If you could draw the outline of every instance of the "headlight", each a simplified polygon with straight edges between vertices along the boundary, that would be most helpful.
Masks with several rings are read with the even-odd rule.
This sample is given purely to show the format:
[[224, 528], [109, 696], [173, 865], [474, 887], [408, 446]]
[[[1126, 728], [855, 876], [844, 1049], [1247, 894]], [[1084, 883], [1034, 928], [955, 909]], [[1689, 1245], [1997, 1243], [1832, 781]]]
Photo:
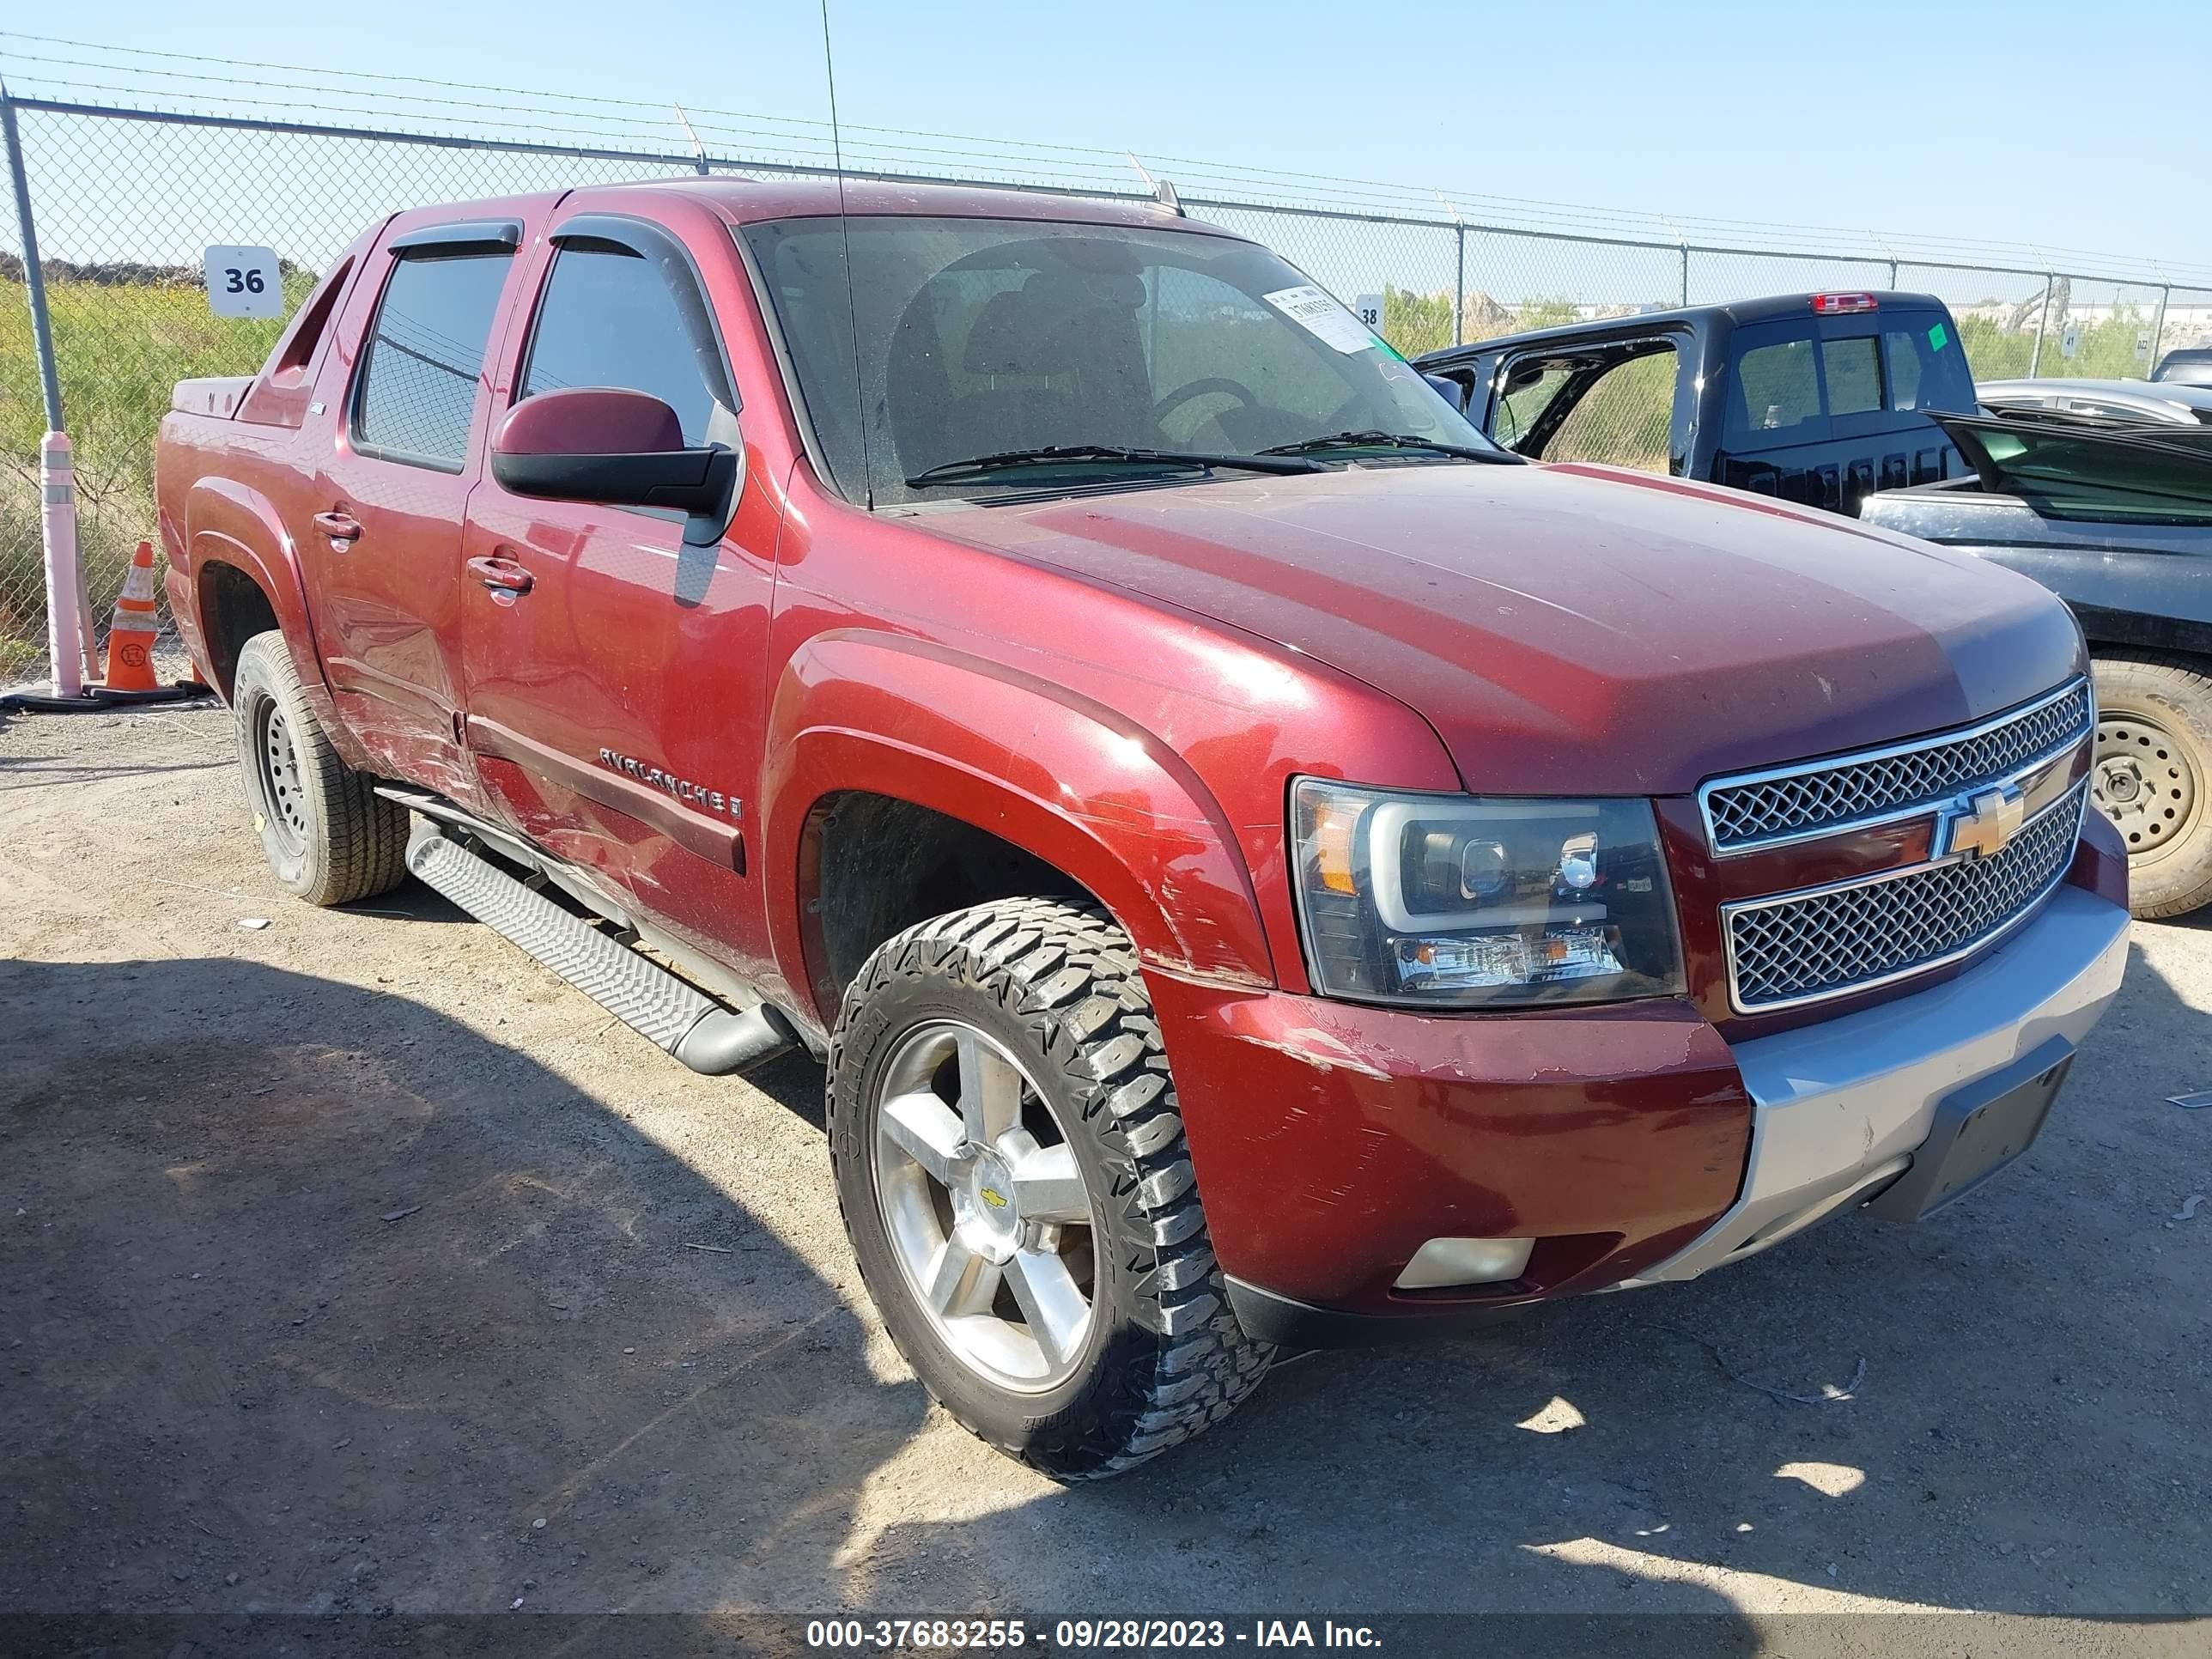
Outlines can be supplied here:
[[1646, 800], [1562, 800], [1386, 793], [1318, 779], [1297, 779], [1291, 792], [1293, 862], [1314, 987], [1323, 995], [1446, 1008], [1596, 1001], [1680, 994], [1684, 987], [1680, 947], [1652, 809]]

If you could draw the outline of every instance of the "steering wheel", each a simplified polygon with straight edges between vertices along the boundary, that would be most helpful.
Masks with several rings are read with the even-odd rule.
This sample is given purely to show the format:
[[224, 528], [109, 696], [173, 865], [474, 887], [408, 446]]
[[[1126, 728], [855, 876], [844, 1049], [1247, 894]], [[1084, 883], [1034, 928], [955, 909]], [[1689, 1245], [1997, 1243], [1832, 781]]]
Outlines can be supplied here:
[[1218, 376], [1200, 378], [1186, 384], [1164, 395], [1154, 405], [1152, 417], [1156, 424], [1164, 423], [1167, 417], [1196, 398], [1212, 394], [1224, 394], [1235, 398], [1242, 407], [1250, 408], [1258, 405], [1258, 396], [1248, 387], [1235, 380]]

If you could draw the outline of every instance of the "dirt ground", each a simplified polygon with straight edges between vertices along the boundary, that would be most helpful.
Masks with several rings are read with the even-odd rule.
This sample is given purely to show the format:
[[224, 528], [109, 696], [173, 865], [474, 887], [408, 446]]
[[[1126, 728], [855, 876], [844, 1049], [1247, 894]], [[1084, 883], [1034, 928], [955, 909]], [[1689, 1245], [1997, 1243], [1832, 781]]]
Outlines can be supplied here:
[[[1696, 1284], [1565, 1304], [1468, 1344], [1306, 1358], [1282, 1368], [1227, 1427], [1115, 1483], [1064, 1491], [994, 1455], [932, 1407], [881, 1334], [849, 1261], [827, 1174], [817, 1067], [792, 1060], [750, 1082], [696, 1079], [503, 942], [417, 888], [336, 914], [305, 908], [270, 884], [238, 800], [226, 715], [213, 708], [0, 722], [0, 1611], [900, 1611], [1271, 1613], [1680, 1609], [1742, 1618], [1905, 1609], [1966, 1611], [1928, 1651], [1965, 1652], [1998, 1614], [2093, 1620], [2212, 1613], [2212, 1111], [2179, 1110], [2165, 1097], [2212, 1085], [2212, 921], [2138, 927], [2127, 983], [2033, 1152], [2003, 1177], [1919, 1229], [1844, 1221]], [[2102, 1622], [2062, 1626], [2094, 1652]]]

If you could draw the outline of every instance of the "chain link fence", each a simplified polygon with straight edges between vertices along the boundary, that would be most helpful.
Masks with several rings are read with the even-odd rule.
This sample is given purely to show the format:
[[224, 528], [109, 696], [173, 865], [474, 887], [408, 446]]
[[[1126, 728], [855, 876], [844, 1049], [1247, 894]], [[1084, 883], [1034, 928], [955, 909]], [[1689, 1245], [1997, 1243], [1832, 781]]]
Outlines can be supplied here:
[[[211, 244], [269, 246], [279, 252], [288, 310], [365, 225], [401, 206], [650, 177], [826, 173], [823, 164], [489, 139], [17, 99], [13, 104], [46, 290], [67, 428], [76, 447], [81, 544], [89, 613], [103, 633], [136, 544], [157, 538], [151, 469], [154, 434], [179, 379], [250, 374], [259, 367], [284, 324], [215, 317], [201, 282], [201, 254]], [[1273, 246], [1345, 301], [1381, 295], [1382, 334], [1405, 355], [1548, 324], [1796, 290], [1898, 288], [1936, 293], [1953, 309], [1976, 377], [2142, 375], [2166, 349], [2212, 343], [2212, 292], [2057, 271], [1897, 260], [1882, 248], [1812, 253], [1583, 234], [1464, 221], [1440, 198], [1435, 218], [1190, 195], [1186, 210]], [[44, 425], [17, 226], [0, 215], [0, 685], [47, 672], [37, 454]], [[1651, 398], [1629, 395], [1619, 410], [1590, 410], [1591, 443], [1644, 442]], [[941, 183], [1036, 183], [948, 173]], [[1085, 178], [1082, 194], [1116, 193]]]

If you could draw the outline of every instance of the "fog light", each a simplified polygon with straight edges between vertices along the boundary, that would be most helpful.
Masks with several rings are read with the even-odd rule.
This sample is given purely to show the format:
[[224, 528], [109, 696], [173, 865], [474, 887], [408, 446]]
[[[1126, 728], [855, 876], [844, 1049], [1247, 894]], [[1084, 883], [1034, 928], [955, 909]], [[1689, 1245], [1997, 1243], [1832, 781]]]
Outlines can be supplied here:
[[1431, 1239], [1421, 1247], [1395, 1281], [1396, 1288], [1406, 1290], [1429, 1289], [1510, 1281], [1522, 1276], [1530, 1258], [1534, 1243], [1532, 1238], [1444, 1238]]

